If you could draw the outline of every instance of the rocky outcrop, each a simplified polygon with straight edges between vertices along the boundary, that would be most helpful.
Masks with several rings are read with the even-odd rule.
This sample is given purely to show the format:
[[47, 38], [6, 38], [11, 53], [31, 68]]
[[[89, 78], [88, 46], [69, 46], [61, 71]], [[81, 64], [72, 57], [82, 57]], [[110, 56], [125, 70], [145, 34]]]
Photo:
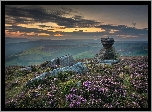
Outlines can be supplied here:
[[99, 54], [96, 54], [94, 58], [95, 63], [102, 64], [106, 63], [110, 64], [117, 63], [119, 60], [119, 55], [120, 54], [116, 53], [114, 46], [113, 48], [112, 46], [114, 43], [115, 42], [113, 38], [108, 38], [110, 37], [106, 38], [101, 38], [101, 42], [103, 46], [103, 49], [100, 50]]
[[[78, 73], [83, 73], [88, 71], [87, 67], [85, 66], [83, 62], [79, 62], [75, 63], [77, 62], [71, 57], [73, 56], [66, 56], [68, 55], [61, 57], [60, 56], [59, 60], [57, 60], [58, 58], [52, 60], [46, 65], [50, 67], [51, 67], [55, 65], [55, 64], [59, 64], [64, 67], [53, 69], [52, 71], [46, 72], [45, 72], [39, 76], [36, 77], [27, 82], [26, 85], [30, 83], [35, 80], [42, 79], [50, 75], [54, 75], [52, 76], [58, 75], [58, 73], [66, 71], [72, 71]], [[60, 63], [57, 62], [59, 61]]]
[[60, 72], [68, 71], [72, 71], [78, 73], [82, 73], [88, 71], [87, 67], [83, 64], [85, 63], [79, 62], [71, 66], [67, 66], [60, 68], [55, 69], [52, 71], [50, 71], [51, 75], [56, 75]]
[[71, 55], [64, 55], [66, 56], [62, 56], [58, 58], [58, 57], [51, 60], [46, 66], [48, 67], [61, 66], [61, 67], [70, 66], [76, 63], [76, 62]]
[[112, 62], [117, 63], [119, 60], [119, 54], [117, 53], [116, 52], [114, 48], [112, 47], [108, 49], [101, 49], [98, 55], [97, 53], [94, 58], [94, 61], [97, 63], [114, 63]]

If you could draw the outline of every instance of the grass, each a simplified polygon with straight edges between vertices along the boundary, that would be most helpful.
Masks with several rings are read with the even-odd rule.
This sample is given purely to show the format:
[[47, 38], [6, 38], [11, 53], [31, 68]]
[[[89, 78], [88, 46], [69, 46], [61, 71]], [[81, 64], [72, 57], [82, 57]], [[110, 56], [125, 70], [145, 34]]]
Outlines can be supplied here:
[[41, 46], [39, 47], [37, 47], [31, 48], [22, 52], [23, 53], [18, 54], [18, 56], [23, 56], [27, 55], [36, 54], [46, 56], [51, 55], [51, 53], [49, 52], [44, 52], [43, 49], [45, 47]]
[[[12, 65], [10, 66], [15, 65], [27, 65], [36, 64], [40, 64], [45, 61], [44, 59], [49, 56], [49, 58], [52, 54], [52, 52], [43, 51], [43, 48], [45, 47], [41, 46], [39, 47], [37, 47], [31, 48], [20, 53], [15, 55], [9, 56], [11, 57], [9, 58], [14, 57], [14, 59], [10, 61], [6, 61], [5, 65], [6, 67]], [[18, 63], [19, 62], [21, 63]]]
[[[74, 57], [73, 58], [77, 60], [77, 59], [83, 59], [83, 58], [92, 58], [94, 56], [93, 53], [91, 53], [92, 51], [85, 51], [86, 52], [78, 53], [78, 54], [74, 55]], [[90, 55], [91, 54], [91, 55]]]

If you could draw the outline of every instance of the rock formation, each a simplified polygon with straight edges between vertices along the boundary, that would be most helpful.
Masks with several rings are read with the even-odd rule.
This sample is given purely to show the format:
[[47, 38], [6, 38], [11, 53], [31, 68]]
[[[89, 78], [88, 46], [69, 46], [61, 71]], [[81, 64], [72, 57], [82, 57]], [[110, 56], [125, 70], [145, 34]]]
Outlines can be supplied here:
[[62, 56], [58, 58], [58, 57], [53, 59], [46, 65], [47, 67], [60, 66], [61, 67], [70, 66], [76, 63], [76, 62], [71, 55], [64, 55], [66, 56]]
[[27, 82], [26, 85], [30, 83], [35, 80], [42, 79], [50, 75], [58, 75], [59, 72], [70, 71], [72, 71], [78, 73], [83, 73], [88, 71], [87, 67], [85, 66], [83, 62], [79, 62], [75, 63], [77, 62], [73, 59], [73, 57], [69, 55], [65, 55], [67, 56], [63, 56], [59, 58], [52, 59], [46, 66], [47, 67], [51, 67], [55, 65], [59, 65], [61, 67], [59, 68], [53, 69], [52, 71], [46, 72], [45, 72], [39, 76], [36, 77]]
[[112, 48], [113, 43], [114, 45], [114, 39], [112, 38], [107, 37], [109, 38], [101, 38], [101, 42], [103, 46], [103, 49], [100, 50], [99, 54], [96, 54], [94, 58], [94, 61], [97, 63], [110, 63], [108, 64], [117, 63], [119, 60], [119, 54], [117, 53], [116, 52], [113, 46]]

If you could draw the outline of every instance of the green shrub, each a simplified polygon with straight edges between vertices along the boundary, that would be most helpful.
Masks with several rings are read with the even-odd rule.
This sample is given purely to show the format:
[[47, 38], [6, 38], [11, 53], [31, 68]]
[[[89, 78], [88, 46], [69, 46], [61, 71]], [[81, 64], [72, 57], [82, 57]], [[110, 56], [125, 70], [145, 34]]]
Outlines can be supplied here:
[[37, 70], [35, 66], [32, 66], [32, 72], [36, 72]]
[[58, 79], [62, 81], [66, 81], [67, 79], [68, 78], [74, 74], [72, 71], [66, 71], [64, 72], [59, 72], [57, 78], [58, 76]]
[[67, 94], [71, 91], [70, 90], [72, 87], [76, 87], [77, 86], [77, 82], [79, 81], [72, 79], [70, 80], [59, 84], [60, 88], [63, 93], [63, 94]]
[[37, 80], [32, 80], [34, 81], [30, 82], [27, 84], [26, 85], [27, 88], [37, 88], [38, 86], [39, 85], [45, 83], [42, 79], [35, 79]]

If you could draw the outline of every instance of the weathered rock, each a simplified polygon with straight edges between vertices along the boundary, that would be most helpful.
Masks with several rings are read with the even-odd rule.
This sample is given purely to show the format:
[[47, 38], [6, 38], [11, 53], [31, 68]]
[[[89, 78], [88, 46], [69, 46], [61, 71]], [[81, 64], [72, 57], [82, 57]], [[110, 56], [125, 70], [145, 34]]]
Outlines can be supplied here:
[[60, 57], [58, 59], [58, 57], [54, 59], [53, 59], [45, 66], [49, 67], [58, 66], [60, 65], [61, 67], [70, 66], [76, 63], [76, 62], [71, 55], [67, 55]]
[[53, 69], [55, 70], [49, 72], [53, 75], [56, 75], [60, 72], [68, 71], [72, 71], [78, 73], [82, 73], [88, 71], [87, 67], [81, 62], [79, 62], [71, 66], [67, 66], [62, 68]]
[[101, 38], [101, 42], [104, 48], [100, 50], [99, 54], [96, 54], [94, 58], [95, 63], [107, 63], [111, 64], [116, 63], [119, 61], [119, 54], [117, 53], [116, 52], [113, 46], [112, 48], [113, 43], [114, 45], [114, 39], [112, 38]]
[[24, 67], [26, 68], [22, 68], [19, 70], [24, 71], [31, 71], [33, 69], [30, 67]]
[[52, 74], [48, 73], [50, 72], [45, 72], [39, 76], [36, 77], [32, 79], [27, 82], [26, 81], [26, 85], [30, 84], [31, 83], [35, 80], [43, 79], [44, 78]]
[[58, 68], [48, 72], [45, 72], [39, 76], [36, 77], [26, 83], [27, 84], [31, 83], [32, 81], [42, 79], [50, 75], [56, 76], [54, 75], [56, 75], [60, 72], [68, 71], [72, 71], [78, 73], [83, 73], [88, 71], [87, 67], [83, 64], [85, 63], [79, 62], [71, 66], [67, 66], [60, 68]]

